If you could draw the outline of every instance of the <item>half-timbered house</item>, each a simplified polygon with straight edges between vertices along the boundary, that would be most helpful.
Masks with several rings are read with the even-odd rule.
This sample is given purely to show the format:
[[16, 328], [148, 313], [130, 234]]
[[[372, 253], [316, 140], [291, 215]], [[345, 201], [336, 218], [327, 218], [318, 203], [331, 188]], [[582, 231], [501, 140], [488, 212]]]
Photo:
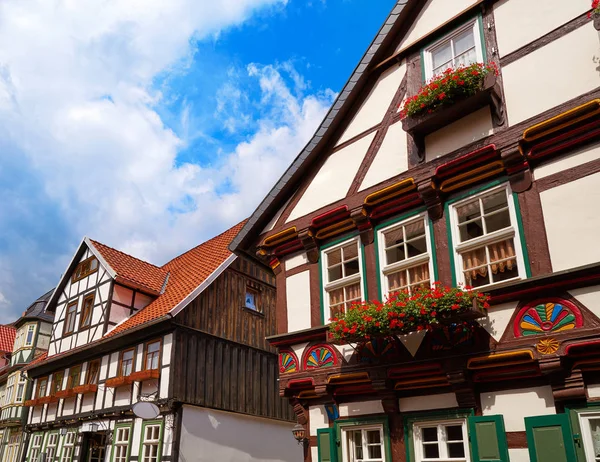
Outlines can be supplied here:
[[275, 333], [275, 292], [273, 276], [257, 265], [231, 254], [227, 246], [240, 229], [239, 225], [158, 267], [87, 238], [83, 240], [48, 303], [45, 311], [55, 315], [48, 351], [28, 366], [28, 375], [34, 379], [34, 394], [26, 403], [30, 410], [26, 428], [30, 436], [26, 462], [87, 462], [140, 460], [145, 462], [237, 460], [294, 461], [283, 441], [293, 440], [291, 431], [293, 411], [277, 392], [277, 356], [264, 337]]
[[22, 369], [33, 360], [35, 356], [42, 354], [48, 349], [53, 318], [51, 314], [45, 312], [45, 306], [52, 292], [50, 291], [40, 297], [24, 311], [22, 315], [10, 328], [13, 342], [8, 364], [0, 370], [0, 380], [4, 382], [4, 389], [0, 388], [0, 461], [5, 462], [17, 462], [22, 460], [25, 440], [23, 430], [29, 409], [23, 405], [31, 394], [32, 388], [31, 382]]
[[[280, 351], [280, 393], [289, 399], [306, 434], [306, 460], [315, 462], [482, 461], [600, 461], [600, 248], [597, 244], [600, 226], [600, 39], [590, 14], [590, 0], [426, 0], [399, 0], [317, 131], [233, 241], [231, 249], [271, 267], [277, 280], [277, 334], [268, 339]], [[447, 286], [472, 285], [491, 296], [487, 317], [467, 324], [431, 325], [410, 334], [332, 343], [327, 325], [333, 313], [345, 312], [356, 302], [386, 299], [389, 294], [428, 286], [436, 280]], [[446, 101], [439, 85], [457, 88], [487, 70], [472, 92]], [[404, 112], [416, 100], [423, 105]]]

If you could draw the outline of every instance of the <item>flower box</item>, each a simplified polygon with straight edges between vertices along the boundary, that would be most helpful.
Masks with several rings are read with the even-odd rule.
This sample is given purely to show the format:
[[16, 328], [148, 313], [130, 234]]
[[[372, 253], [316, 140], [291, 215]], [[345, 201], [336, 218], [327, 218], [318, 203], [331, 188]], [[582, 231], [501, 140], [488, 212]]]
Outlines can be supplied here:
[[83, 394], [94, 393], [98, 390], [98, 385], [96, 384], [86, 384], [78, 386], [77, 386], [72, 389], [74, 393], [79, 394]]
[[106, 387], [111, 388], [117, 388], [131, 384], [132, 382], [129, 378], [129, 376], [119, 376], [121, 377], [117, 377], [111, 378], [106, 380], [105, 385]]
[[599, 31], [600, 31], [600, 13], [596, 13], [596, 12], [592, 14], [593, 24], [594, 28]]
[[36, 405], [40, 405], [47, 404], [53, 401], [53, 400], [52, 396], [43, 396], [45, 397], [41, 397], [36, 400], [37, 401]]
[[31, 400], [27, 400], [22, 404], [26, 407], [33, 407], [37, 405], [38, 403], [38, 399], [29, 399]]
[[152, 369], [150, 370], [146, 370], [134, 372], [128, 376], [131, 381], [138, 381], [140, 382], [153, 379], [158, 379], [160, 376], [160, 370], [156, 369]]
[[54, 394], [54, 398], [61, 399], [66, 399], [75, 396], [76, 393], [71, 389], [66, 389], [64, 390], [58, 391]]

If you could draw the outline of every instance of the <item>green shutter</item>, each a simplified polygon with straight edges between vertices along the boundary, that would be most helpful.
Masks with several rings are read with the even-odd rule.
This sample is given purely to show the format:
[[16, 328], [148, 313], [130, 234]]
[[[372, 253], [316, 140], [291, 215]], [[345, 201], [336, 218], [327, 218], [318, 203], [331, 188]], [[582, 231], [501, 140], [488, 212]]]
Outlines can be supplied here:
[[507, 443], [503, 419], [502, 415], [493, 415], [491, 416], [472, 416], [468, 418], [469, 428], [469, 433], [471, 441], [474, 462], [509, 462]]
[[326, 429], [317, 429], [318, 454], [318, 458], [319, 462], [337, 462], [337, 447], [335, 435], [334, 431], [331, 427]]
[[530, 417], [525, 418], [527, 439], [531, 462], [575, 462], [576, 460], [573, 438], [569, 424], [568, 416], [565, 414]]

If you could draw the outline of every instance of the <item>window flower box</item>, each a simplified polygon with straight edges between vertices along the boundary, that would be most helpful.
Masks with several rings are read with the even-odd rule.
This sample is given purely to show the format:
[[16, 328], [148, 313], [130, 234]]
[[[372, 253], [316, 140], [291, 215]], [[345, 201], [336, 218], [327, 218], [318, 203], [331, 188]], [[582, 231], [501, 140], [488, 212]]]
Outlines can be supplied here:
[[83, 394], [94, 393], [98, 390], [98, 385], [96, 384], [83, 384], [85, 385], [81, 385], [74, 387], [72, 389], [75, 394]]
[[45, 396], [36, 399], [37, 402], [36, 405], [41, 405], [51, 403], [53, 400], [52, 396]]
[[469, 324], [475, 320], [486, 316], [485, 310], [489, 307], [488, 296], [475, 290], [444, 287], [436, 282], [433, 288], [423, 286], [410, 294], [406, 291], [391, 294], [389, 298], [383, 303], [378, 301], [366, 302], [354, 302], [346, 312], [333, 317], [329, 329], [330, 336], [334, 341], [347, 342], [358, 342], [378, 337], [390, 337], [394, 335], [401, 335], [416, 331], [433, 330], [441, 326], [451, 324]]
[[130, 376], [121, 376], [112, 378], [106, 380], [105, 385], [106, 387], [111, 388], [117, 388], [131, 384], [132, 382], [129, 377]]
[[26, 407], [33, 407], [39, 404], [38, 401], [38, 399], [29, 399], [31, 400], [27, 400], [22, 404]]
[[591, 7], [592, 9], [588, 14], [588, 18], [592, 18], [593, 20], [593, 24], [595, 29], [600, 31], [600, 0], [593, 0]]
[[132, 381], [137, 381], [141, 382], [153, 379], [158, 379], [160, 376], [160, 369], [150, 369], [148, 370], [139, 371], [131, 373], [128, 378]]
[[58, 391], [54, 394], [54, 398], [59, 399], [66, 399], [74, 396], [77, 394], [72, 390], [74, 389], [67, 389]]

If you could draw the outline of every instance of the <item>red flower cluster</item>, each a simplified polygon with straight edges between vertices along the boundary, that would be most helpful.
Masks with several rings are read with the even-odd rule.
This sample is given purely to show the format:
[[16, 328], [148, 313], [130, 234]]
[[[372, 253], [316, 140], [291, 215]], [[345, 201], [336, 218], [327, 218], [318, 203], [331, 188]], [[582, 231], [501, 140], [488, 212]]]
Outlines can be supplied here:
[[487, 64], [481, 63], [475, 63], [468, 66], [461, 66], [455, 69], [449, 68], [444, 71], [441, 75], [434, 76], [429, 83], [421, 88], [417, 94], [407, 98], [404, 102], [401, 108], [400, 114], [402, 118], [415, 116], [425, 112], [430, 113], [442, 105], [451, 104], [457, 100], [474, 94], [481, 88], [485, 75], [492, 73], [498, 76], [498, 68], [496, 64], [492, 62]]
[[591, 11], [588, 14], [588, 18], [590, 18], [593, 16], [591, 15], [600, 14], [600, 0], [593, 0], [591, 7]]
[[390, 294], [384, 303], [379, 301], [365, 302], [354, 302], [347, 312], [339, 314], [331, 318], [330, 331], [333, 337], [337, 339], [346, 339], [354, 337], [366, 338], [426, 330], [430, 330], [442, 320], [455, 316], [476, 306], [481, 310], [489, 308], [489, 296], [478, 292], [467, 286], [463, 289], [446, 287], [436, 282], [432, 288], [422, 287], [411, 294], [407, 290]]

